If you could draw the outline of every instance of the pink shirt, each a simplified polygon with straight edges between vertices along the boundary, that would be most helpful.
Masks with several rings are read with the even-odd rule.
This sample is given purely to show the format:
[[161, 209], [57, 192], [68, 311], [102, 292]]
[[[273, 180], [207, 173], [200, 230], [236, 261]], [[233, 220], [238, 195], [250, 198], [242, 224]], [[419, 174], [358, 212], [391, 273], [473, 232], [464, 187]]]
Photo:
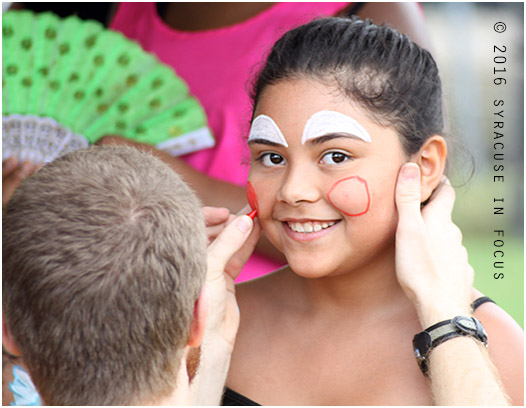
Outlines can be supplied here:
[[[177, 74], [187, 82], [192, 93], [200, 100], [207, 114], [209, 125], [216, 140], [216, 147], [181, 157], [193, 167], [209, 176], [242, 186], [246, 185], [250, 157], [246, 142], [251, 114], [251, 103], [248, 94], [253, 77], [262, 66], [272, 45], [287, 31], [320, 16], [333, 16], [350, 3], [308, 3], [277, 3], [246, 21], [224, 28], [192, 32], [175, 30], [164, 23], [157, 13], [155, 3], [120, 3], [110, 28], [120, 31], [129, 38], [138, 41], [144, 49], [157, 55], [162, 62], [173, 67]], [[247, 264], [237, 281], [252, 279], [277, 269], [280, 265], [255, 254]]]

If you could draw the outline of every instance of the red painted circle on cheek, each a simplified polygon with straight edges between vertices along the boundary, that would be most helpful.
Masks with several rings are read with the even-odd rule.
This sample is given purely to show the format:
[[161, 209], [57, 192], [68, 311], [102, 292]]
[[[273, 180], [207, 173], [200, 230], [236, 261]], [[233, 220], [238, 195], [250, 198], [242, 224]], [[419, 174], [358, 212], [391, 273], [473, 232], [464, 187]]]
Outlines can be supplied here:
[[248, 181], [247, 188], [247, 192], [246, 190], [247, 195], [247, 199], [250, 206], [252, 210], [254, 210], [258, 211], [259, 208], [258, 205], [257, 197], [254, 189], [251, 183], [249, 182]]
[[348, 216], [357, 216], [362, 215], [368, 212], [370, 204], [370, 197], [367, 184], [365, 180], [358, 176], [352, 176], [338, 181], [332, 186], [327, 195], [329, 202], [339, 211]]

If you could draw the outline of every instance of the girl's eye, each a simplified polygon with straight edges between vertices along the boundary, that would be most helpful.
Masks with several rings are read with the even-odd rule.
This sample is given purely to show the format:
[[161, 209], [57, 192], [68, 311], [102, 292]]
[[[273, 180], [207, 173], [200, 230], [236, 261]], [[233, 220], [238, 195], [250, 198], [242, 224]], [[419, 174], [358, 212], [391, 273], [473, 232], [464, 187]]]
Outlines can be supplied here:
[[339, 164], [344, 162], [351, 158], [349, 155], [339, 152], [329, 152], [322, 156], [321, 161], [326, 164]]
[[264, 165], [269, 167], [279, 165], [281, 165], [285, 163], [285, 159], [281, 156], [279, 154], [273, 153], [264, 153], [264, 154], [260, 156], [257, 160], [261, 160], [263, 164]]

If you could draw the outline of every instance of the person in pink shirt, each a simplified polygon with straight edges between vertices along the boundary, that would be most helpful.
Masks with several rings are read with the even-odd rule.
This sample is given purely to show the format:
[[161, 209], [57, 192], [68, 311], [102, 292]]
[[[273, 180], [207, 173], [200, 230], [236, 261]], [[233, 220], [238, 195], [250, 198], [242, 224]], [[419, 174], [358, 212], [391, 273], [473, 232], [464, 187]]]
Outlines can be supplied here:
[[[307, 3], [119, 3], [109, 28], [122, 32], [127, 37], [136, 41], [147, 51], [156, 54], [162, 62], [171, 66], [188, 84], [191, 92], [200, 100], [207, 114], [209, 125], [216, 140], [216, 147], [177, 158], [159, 153], [161, 157], [191, 185], [206, 206], [225, 207], [232, 212], [236, 212], [246, 205], [245, 189], [248, 171], [249, 152], [246, 146], [246, 138], [251, 117], [251, 104], [248, 92], [251, 80], [259, 69], [273, 43], [288, 30], [318, 17], [339, 15], [359, 14], [363, 17], [371, 17], [380, 22], [388, 21], [426, 45], [426, 40], [421, 9], [416, 3], [393, 3], [379, 7], [373, 3]], [[274, 270], [285, 263], [285, 259], [266, 239], [262, 239], [255, 254], [247, 264], [237, 281], [242, 281], [258, 277]], [[111, 136], [103, 139], [101, 143], [130, 143], [122, 139]]]

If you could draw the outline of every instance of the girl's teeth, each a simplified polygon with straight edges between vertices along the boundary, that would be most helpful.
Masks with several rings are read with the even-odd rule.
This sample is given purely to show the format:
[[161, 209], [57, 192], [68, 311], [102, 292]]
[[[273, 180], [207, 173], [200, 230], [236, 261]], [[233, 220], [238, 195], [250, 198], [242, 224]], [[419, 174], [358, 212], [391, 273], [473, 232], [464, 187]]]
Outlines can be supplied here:
[[327, 223], [328, 222], [318, 223], [317, 222], [313, 223], [308, 222], [306, 223], [288, 223], [290, 229], [296, 232], [306, 233], [317, 232], [329, 227], [335, 224], [335, 222], [331, 222]]

